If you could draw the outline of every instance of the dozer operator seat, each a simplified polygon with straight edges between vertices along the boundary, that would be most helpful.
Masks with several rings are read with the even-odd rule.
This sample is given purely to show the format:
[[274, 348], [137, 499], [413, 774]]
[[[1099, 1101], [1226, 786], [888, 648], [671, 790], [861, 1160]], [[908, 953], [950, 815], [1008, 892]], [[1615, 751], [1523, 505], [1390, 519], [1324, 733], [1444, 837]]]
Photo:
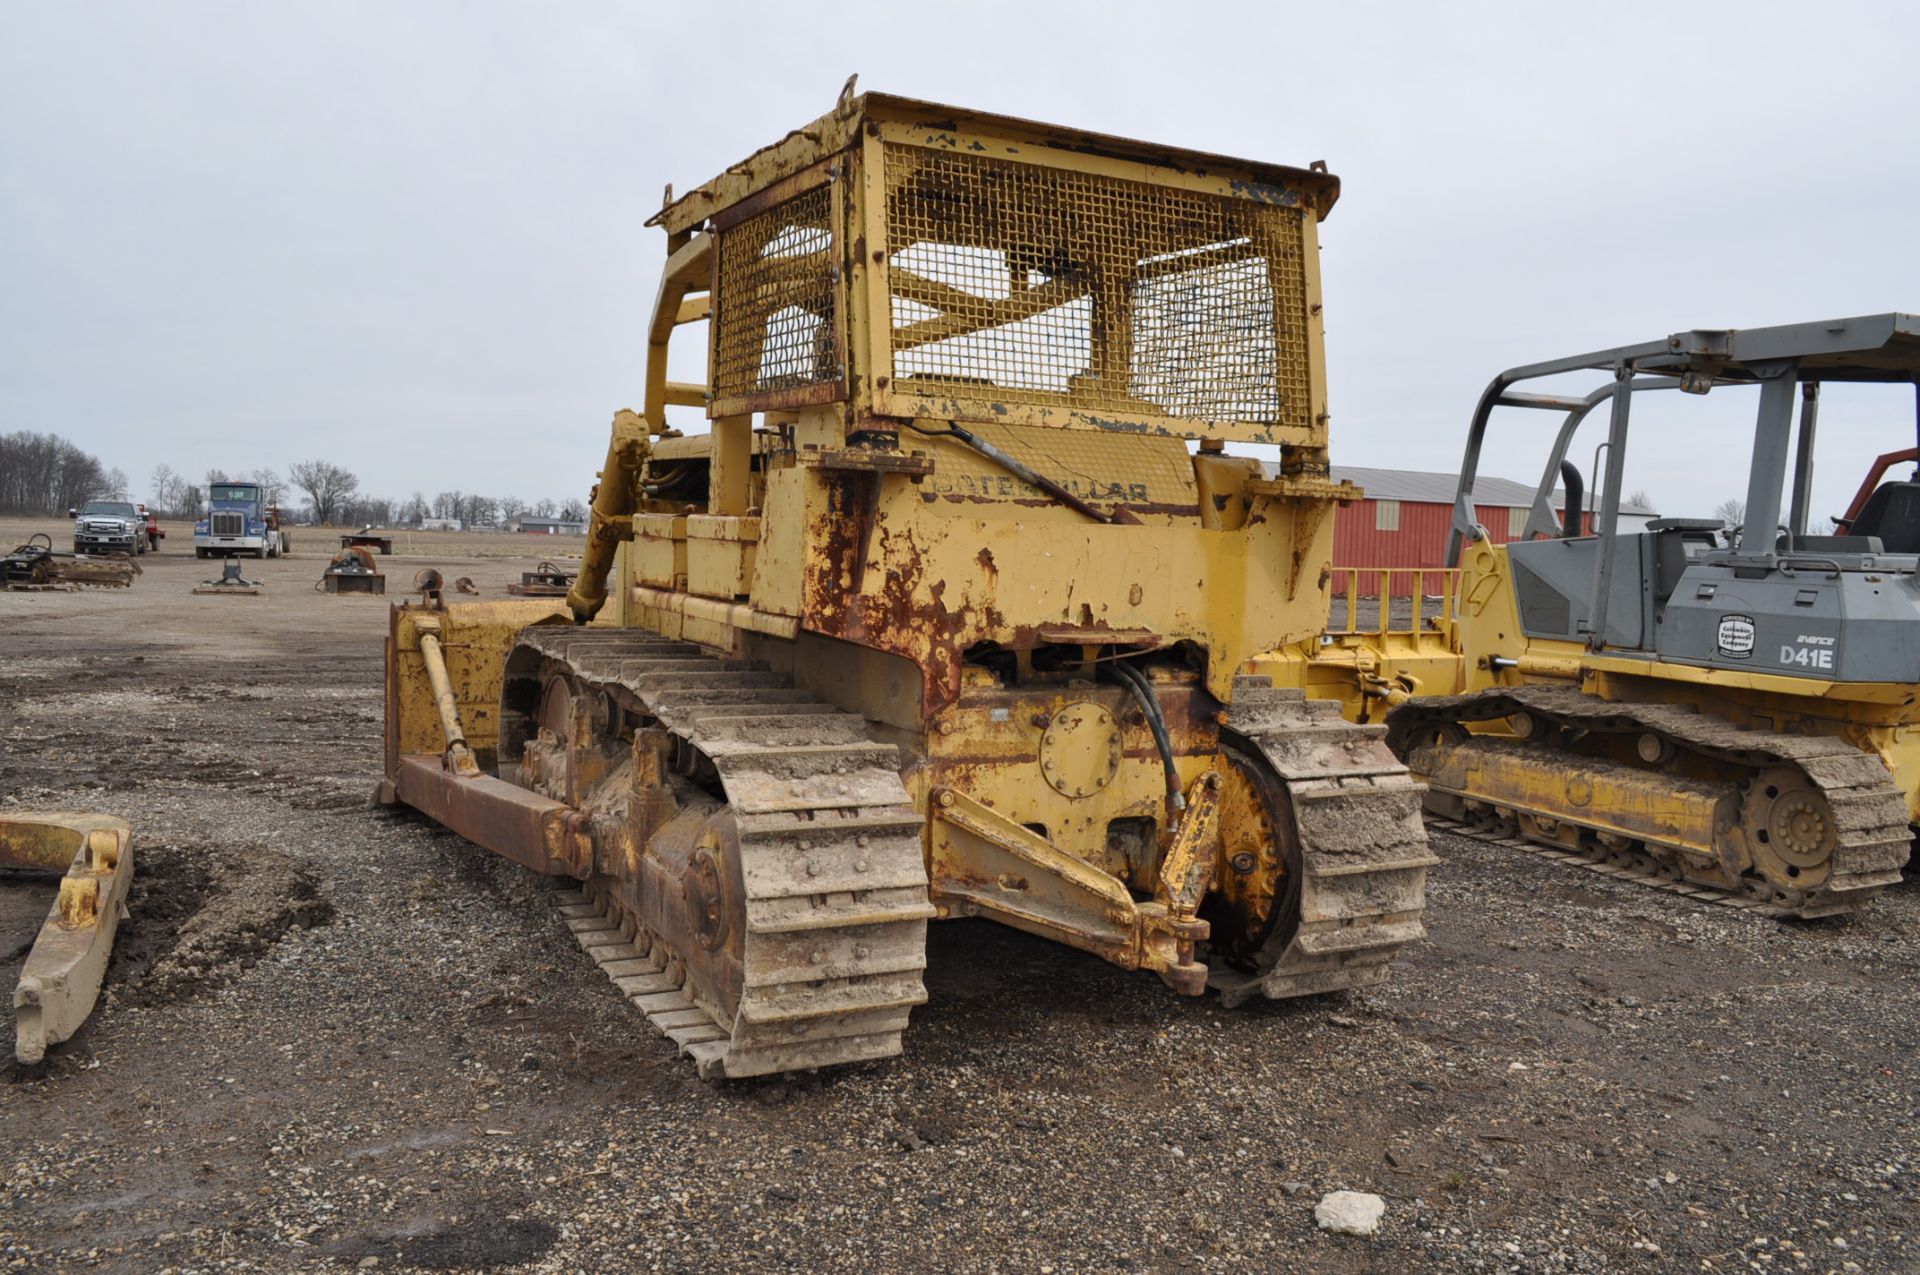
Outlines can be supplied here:
[[1874, 490], [1848, 529], [1851, 536], [1879, 538], [1885, 552], [1900, 554], [1920, 553], [1920, 481], [1891, 481], [1882, 484]]

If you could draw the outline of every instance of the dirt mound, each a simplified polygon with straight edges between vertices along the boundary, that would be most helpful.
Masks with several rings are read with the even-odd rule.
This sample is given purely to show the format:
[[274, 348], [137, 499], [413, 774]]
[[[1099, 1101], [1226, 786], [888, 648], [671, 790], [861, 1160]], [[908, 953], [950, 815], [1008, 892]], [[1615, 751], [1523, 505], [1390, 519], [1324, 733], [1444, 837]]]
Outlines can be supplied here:
[[128, 1004], [157, 1005], [183, 1000], [253, 966], [266, 951], [294, 927], [313, 928], [332, 920], [333, 906], [319, 894], [312, 877], [287, 856], [263, 847], [185, 847], [162, 844], [136, 847], [136, 871], [128, 906], [130, 917], [120, 927], [108, 982]]

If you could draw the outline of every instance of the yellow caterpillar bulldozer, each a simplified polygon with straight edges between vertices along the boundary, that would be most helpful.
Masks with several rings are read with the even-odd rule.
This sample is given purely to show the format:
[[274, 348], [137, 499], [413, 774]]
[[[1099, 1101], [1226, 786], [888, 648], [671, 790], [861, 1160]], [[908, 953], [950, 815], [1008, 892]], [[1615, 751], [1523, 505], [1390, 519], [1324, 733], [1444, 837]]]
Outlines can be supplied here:
[[[1920, 807], [1920, 483], [1879, 476], [1912, 451], [1883, 455], [1833, 535], [1812, 525], [1814, 464], [1822, 387], [1847, 386], [1849, 406], [1873, 397], [1851, 386], [1893, 389], [1903, 412], [1913, 411], [1920, 377], [1920, 318], [1898, 313], [1771, 328], [1697, 331], [1508, 370], [1488, 385], [1471, 420], [1438, 604], [1427, 621], [1329, 636], [1315, 657], [1309, 691], [1342, 699], [1350, 719], [1388, 722], [1390, 745], [1429, 786], [1427, 809], [1452, 830], [1695, 896], [1777, 916], [1814, 917], [1854, 912], [1900, 877]], [[1726, 453], [1748, 473], [1743, 525], [1727, 529], [1719, 517], [1657, 518], [1640, 531], [1621, 527], [1618, 512], [1635, 416], [1659, 410], [1663, 433], [1679, 424], [1673, 405], [1710, 392], [1756, 398], [1751, 447]], [[1474, 521], [1473, 487], [1495, 413], [1556, 422], [1522, 537], [1497, 546]], [[1585, 478], [1568, 456], [1587, 420], [1605, 420], [1591, 531], [1581, 515]], [[1552, 499], [1564, 481], [1566, 514], [1556, 520]], [[1396, 587], [1378, 588], [1383, 618]]]
[[[1373, 727], [1302, 695], [1300, 668], [1325, 620], [1333, 509], [1359, 492], [1329, 479], [1317, 231], [1339, 192], [1326, 170], [1247, 162], [850, 90], [830, 113], [666, 204], [656, 216], [668, 253], [651, 317], [644, 410], [615, 415], [579, 575], [564, 600], [395, 607], [388, 649], [384, 799], [414, 806], [476, 843], [576, 887], [559, 895], [568, 925], [623, 992], [709, 1076], [749, 1076], [895, 1055], [922, 987], [928, 921], [979, 916], [1041, 935], [1224, 1002], [1318, 994], [1379, 983], [1400, 948], [1420, 938], [1427, 853], [1418, 788]], [[667, 354], [689, 330], [704, 336], [705, 383], [671, 380]], [[706, 433], [671, 428], [668, 409], [704, 411]]]

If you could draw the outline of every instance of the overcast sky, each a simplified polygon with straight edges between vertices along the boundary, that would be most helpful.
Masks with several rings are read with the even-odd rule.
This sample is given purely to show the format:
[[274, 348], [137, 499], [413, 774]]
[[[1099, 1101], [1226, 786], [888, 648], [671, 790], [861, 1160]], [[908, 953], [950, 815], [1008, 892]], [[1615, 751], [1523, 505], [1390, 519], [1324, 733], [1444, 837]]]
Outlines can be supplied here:
[[[653, 5], [626, 3], [57, 4], [0, 0], [0, 428], [60, 432], [129, 474], [140, 497], [154, 465], [241, 470], [319, 456], [347, 463], [376, 494], [461, 488], [528, 498], [586, 493], [615, 407], [641, 405], [646, 321], [665, 241], [643, 225], [670, 180], [682, 191], [826, 110], [850, 71], [871, 88], [1258, 159], [1330, 162], [1345, 190], [1322, 235], [1336, 463], [1452, 470], [1476, 394], [1500, 367], [1700, 326], [1747, 326], [1920, 307], [1920, 157], [1912, 82], [1920, 9], [1910, 5], [1604, 4], [1578, 18], [1568, 5], [1097, 4]], [[1628, 477], [1665, 513], [1700, 512], [1744, 489], [1747, 414], [1715, 397], [1644, 407]], [[1910, 394], [1829, 396], [1816, 512], [1838, 512], [1867, 458], [1913, 438]], [[1542, 453], [1516, 428], [1494, 443], [1485, 470], [1531, 481]]]

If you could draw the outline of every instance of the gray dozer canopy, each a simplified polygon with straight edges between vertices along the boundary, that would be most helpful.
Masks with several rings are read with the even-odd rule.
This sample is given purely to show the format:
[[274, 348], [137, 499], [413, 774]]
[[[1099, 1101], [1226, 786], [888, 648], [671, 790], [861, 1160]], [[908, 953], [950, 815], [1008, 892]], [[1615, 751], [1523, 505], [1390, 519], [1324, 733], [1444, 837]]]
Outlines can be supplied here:
[[[1750, 329], [1696, 329], [1655, 340], [1512, 368], [1493, 378], [1476, 406], [1461, 470], [1447, 557], [1448, 566], [1458, 566], [1463, 541], [1479, 537], [1470, 500], [1488, 422], [1496, 406], [1560, 412], [1562, 419], [1523, 537], [1561, 534], [1550, 502], [1572, 437], [1585, 417], [1603, 403], [1611, 403], [1605, 475], [1597, 485], [1595, 531], [1610, 540], [1618, 510], [1633, 395], [1642, 391], [1673, 389], [1702, 394], [1719, 385], [1757, 384], [1761, 390], [1742, 536], [1743, 556], [1770, 557], [1774, 551], [1793, 429], [1792, 404], [1797, 386], [1802, 402], [1800, 439], [1787, 529], [1790, 542], [1805, 538], [1819, 385], [1827, 381], [1916, 385], [1915, 436], [1920, 440], [1920, 315], [1895, 313]], [[1888, 552], [1920, 552], [1920, 526], [1900, 527], [1903, 510], [1920, 519], [1920, 487], [1909, 502], [1889, 493], [1878, 509], [1863, 509], [1859, 521], [1885, 527]], [[1515, 391], [1524, 382], [1584, 371], [1604, 373], [1609, 379], [1584, 397]]]

